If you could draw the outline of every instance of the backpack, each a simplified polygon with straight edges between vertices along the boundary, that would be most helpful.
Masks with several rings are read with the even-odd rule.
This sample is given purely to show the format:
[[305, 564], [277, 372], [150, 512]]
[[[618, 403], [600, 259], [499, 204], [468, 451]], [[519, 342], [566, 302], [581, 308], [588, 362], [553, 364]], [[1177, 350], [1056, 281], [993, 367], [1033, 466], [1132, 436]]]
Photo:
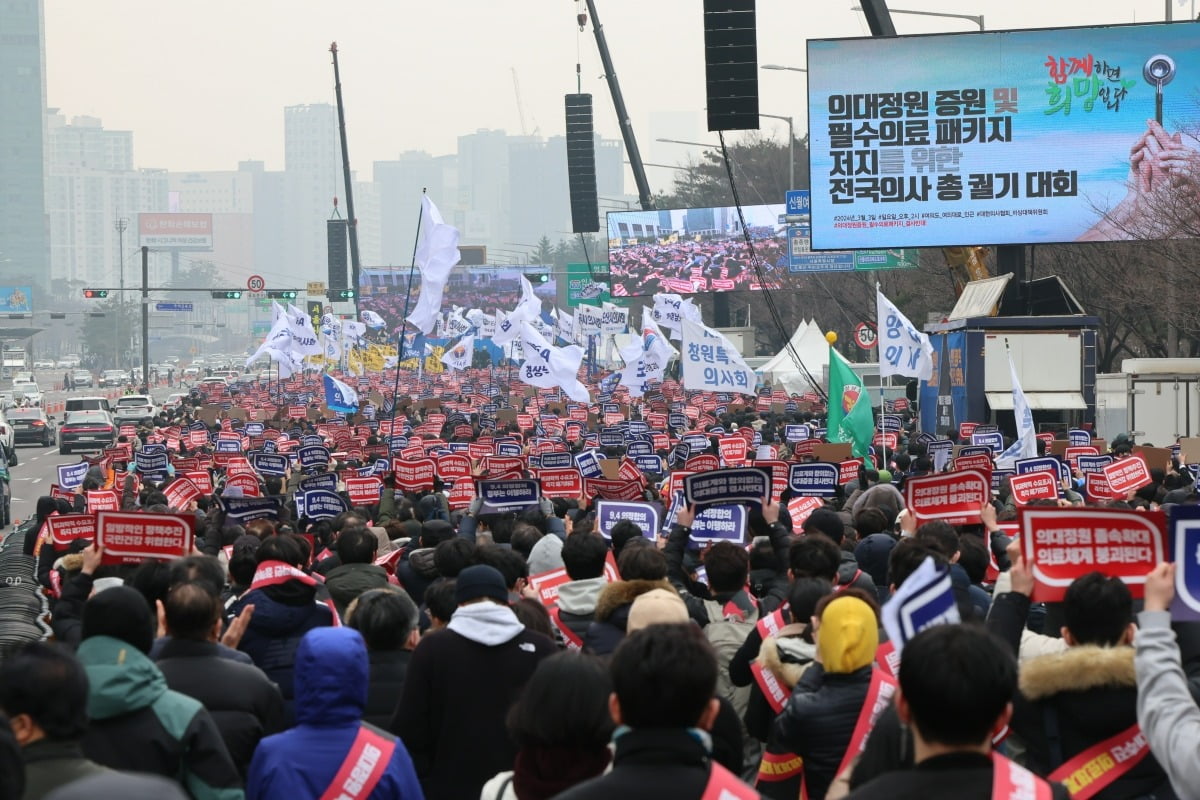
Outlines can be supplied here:
[[729, 666], [733, 657], [754, 629], [760, 617], [759, 605], [747, 592], [741, 591], [723, 605], [715, 600], [703, 601], [709, 622], [704, 628], [705, 636], [716, 652], [719, 670], [716, 694], [731, 701], [740, 719], [745, 717], [750, 694], [750, 687], [737, 687], [733, 685], [729, 675]]

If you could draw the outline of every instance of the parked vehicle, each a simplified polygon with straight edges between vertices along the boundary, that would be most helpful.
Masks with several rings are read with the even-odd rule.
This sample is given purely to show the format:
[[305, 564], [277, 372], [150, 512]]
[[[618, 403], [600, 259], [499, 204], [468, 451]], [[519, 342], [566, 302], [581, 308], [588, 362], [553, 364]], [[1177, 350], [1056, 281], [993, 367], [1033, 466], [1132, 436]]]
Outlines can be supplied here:
[[34, 361], [34, 370], [51, 370], [56, 368], [55, 361], [45, 360]]
[[13, 432], [14, 444], [33, 443], [48, 447], [55, 443], [55, 429], [54, 418], [47, 415], [42, 408], [27, 408], [25, 409], [14, 409], [7, 413], [7, 417]]
[[8, 463], [15, 465], [18, 463], [15, 449], [14, 431], [6, 416], [7, 411], [0, 411], [0, 450], [7, 458]]
[[115, 419], [118, 424], [129, 422], [139, 423], [152, 420], [157, 412], [152, 398], [148, 395], [127, 395], [117, 399], [115, 410]]
[[116, 426], [107, 412], [90, 410], [71, 412], [59, 431], [59, 454], [66, 455], [77, 449], [101, 451], [105, 448], [113, 446], [116, 438]]

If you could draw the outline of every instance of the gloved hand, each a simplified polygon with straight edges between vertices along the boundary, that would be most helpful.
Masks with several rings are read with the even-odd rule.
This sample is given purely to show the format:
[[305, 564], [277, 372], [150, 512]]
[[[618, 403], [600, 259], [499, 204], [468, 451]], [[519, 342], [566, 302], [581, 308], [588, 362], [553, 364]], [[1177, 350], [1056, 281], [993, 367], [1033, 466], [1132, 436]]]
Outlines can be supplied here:
[[467, 510], [468, 515], [474, 517], [478, 515], [482, 507], [483, 501], [481, 497], [477, 496], [470, 503]]
[[554, 507], [552, 501], [543, 495], [539, 500], [539, 510], [547, 517], [554, 515]]

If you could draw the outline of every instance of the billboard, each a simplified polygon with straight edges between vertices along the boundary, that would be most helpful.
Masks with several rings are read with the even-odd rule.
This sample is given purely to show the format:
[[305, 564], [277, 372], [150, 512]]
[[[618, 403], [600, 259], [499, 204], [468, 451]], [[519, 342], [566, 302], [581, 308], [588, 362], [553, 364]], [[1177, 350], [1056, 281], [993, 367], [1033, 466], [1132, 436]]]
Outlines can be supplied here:
[[205, 251], [213, 249], [213, 223], [212, 214], [204, 213], [140, 213], [138, 217], [139, 245], [155, 249], [199, 250]]
[[808, 42], [812, 247], [820, 250], [1145, 239], [1197, 234], [1194, 182], [1200, 175], [1200, 25], [1155, 24]]
[[[608, 223], [611, 292], [614, 297], [650, 295], [660, 292], [683, 294], [714, 291], [757, 290], [761, 288], [743, 234], [736, 206], [655, 211], [609, 212]], [[782, 222], [787, 208], [782, 203], [775, 205], [743, 206], [742, 213], [767, 278], [786, 273], [788, 268], [787, 226]]]
[[28, 286], [20, 287], [0, 287], [0, 313], [32, 313], [32, 288]]
[[567, 263], [566, 268], [567, 292], [567, 307], [574, 308], [583, 303], [594, 305], [599, 305], [603, 302], [610, 302], [611, 298], [607, 281], [598, 281], [593, 278], [591, 271], [586, 263]]

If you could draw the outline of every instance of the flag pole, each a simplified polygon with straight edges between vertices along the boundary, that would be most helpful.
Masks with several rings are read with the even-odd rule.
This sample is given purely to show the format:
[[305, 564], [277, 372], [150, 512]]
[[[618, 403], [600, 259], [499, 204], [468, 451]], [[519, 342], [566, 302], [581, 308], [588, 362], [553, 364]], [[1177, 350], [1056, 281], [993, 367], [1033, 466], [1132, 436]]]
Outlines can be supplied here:
[[403, 359], [404, 351], [404, 337], [411, 296], [412, 280], [415, 270], [415, 260], [420, 238], [420, 231], [423, 214], [423, 200], [428, 188], [422, 188], [422, 201], [419, 208], [417, 229], [414, 241], [413, 255], [411, 262], [403, 314], [398, 334], [396, 372], [393, 389], [393, 406], [391, 419], [394, 419], [398, 405], [398, 397], [400, 374], [400, 363]]
[[[884, 385], [883, 379], [881, 374], [880, 379], [880, 398], [881, 402], [880, 411], [880, 419], [879, 428], [882, 454], [881, 463], [879, 467], [880, 470], [887, 470], [887, 465], [886, 432], [884, 429], [883, 421], [886, 411]], [[877, 300], [876, 318], [878, 321], [879, 315], [879, 306], [878, 297], [881, 292], [881, 284], [876, 280]], [[877, 353], [877, 363], [882, 364], [881, 355], [881, 349], [878, 343], [878, 336], [877, 339], [876, 347]]]

